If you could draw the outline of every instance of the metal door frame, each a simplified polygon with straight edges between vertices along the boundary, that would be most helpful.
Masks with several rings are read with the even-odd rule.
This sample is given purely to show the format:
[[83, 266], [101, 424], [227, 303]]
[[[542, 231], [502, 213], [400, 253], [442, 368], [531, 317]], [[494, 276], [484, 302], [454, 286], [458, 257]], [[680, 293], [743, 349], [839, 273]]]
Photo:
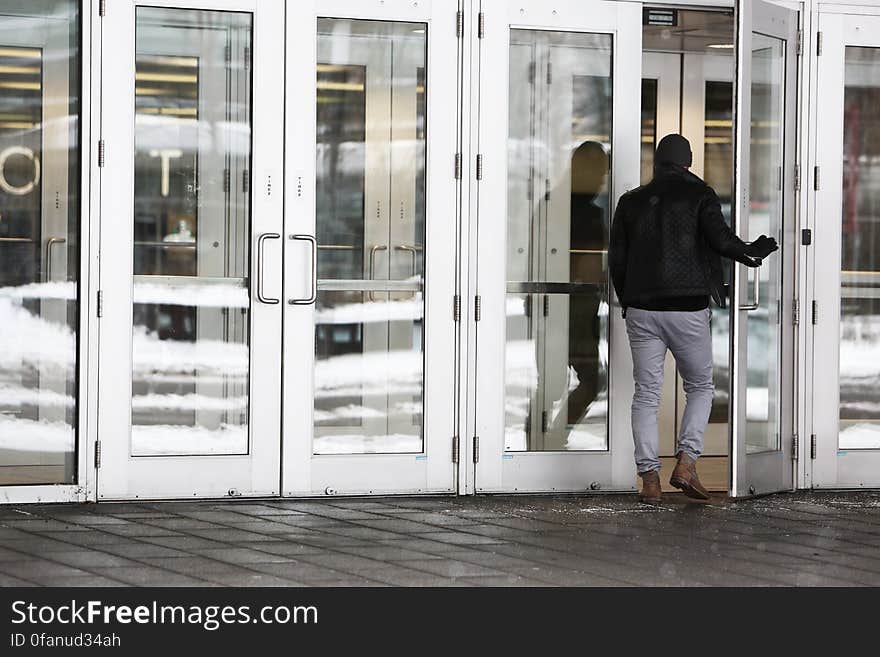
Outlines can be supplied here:
[[[101, 289], [104, 312], [102, 316], [100, 414], [98, 419], [101, 453], [97, 499], [196, 497], [221, 497], [225, 495], [278, 495], [280, 480], [280, 368], [277, 357], [281, 334], [280, 306], [258, 301], [260, 280], [281, 282], [281, 257], [260, 259], [258, 252], [265, 236], [281, 229], [283, 186], [283, 154], [280, 141], [272, 132], [272, 126], [282, 125], [283, 86], [273, 82], [272, 55], [283, 46], [282, 2], [247, 0], [133, 0], [110, 3], [102, 23], [102, 49], [114, 55], [102, 59], [103, 83], [114, 86], [101, 96], [106, 122], [101, 125], [102, 152], [100, 208], [102, 217], [112, 218], [102, 224]], [[253, 86], [250, 203], [249, 267], [250, 289], [248, 453], [241, 455], [130, 457], [131, 419], [131, 342], [132, 262], [131, 221], [119, 219], [133, 216], [133, 190], [135, 6], [243, 12], [252, 14]], [[112, 30], [109, 20], [130, 21], [131, 28]], [[119, 250], [119, 236], [125, 248]]]
[[[456, 8], [438, 1], [410, 2], [403, 0], [315, 0], [287, 4], [286, 85], [290, 92], [286, 110], [286, 181], [289, 192], [285, 209], [285, 231], [284, 310], [282, 495], [289, 496], [438, 493], [455, 493], [458, 455], [455, 434], [458, 392], [455, 386], [457, 335], [454, 299], [457, 288], [455, 249], [458, 237], [459, 187], [455, 165], [459, 142], [458, 113], [432, 108], [457, 96], [460, 85], [460, 59], [452, 46], [459, 43]], [[291, 235], [315, 236], [315, 99], [316, 25], [317, 17], [419, 22], [427, 24], [427, 196], [426, 254], [423, 377], [423, 452], [396, 454], [312, 454], [314, 334], [314, 305], [289, 302], [314, 295], [317, 284], [312, 258], [316, 252]]]

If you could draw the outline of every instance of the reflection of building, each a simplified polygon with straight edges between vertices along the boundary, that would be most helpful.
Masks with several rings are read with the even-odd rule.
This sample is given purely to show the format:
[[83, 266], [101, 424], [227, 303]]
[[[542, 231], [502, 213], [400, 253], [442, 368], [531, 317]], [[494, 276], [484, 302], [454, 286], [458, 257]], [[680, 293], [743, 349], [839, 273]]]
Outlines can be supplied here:
[[[559, 8], [533, 0], [496, 2], [481, 15], [479, 2], [389, 3], [380, 13], [353, 1], [351, 18], [316, 3], [269, 0], [194, 9], [177, 0], [114, 0], [101, 18], [97, 0], [0, 0], [0, 379], [0, 485], [11, 500], [635, 489], [628, 415], [632, 383], [623, 322], [607, 281], [607, 239], [612, 209], [622, 192], [650, 179], [654, 145], [668, 132], [682, 132], [694, 145], [694, 171], [717, 190], [727, 219], [746, 238], [773, 233], [783, 248], [755, 273], [727, 268], [732, 309], [712, 309], [716, 390], [703, 473], [717, 489], [748, 495], [795, 487], [878, 486], [880, 438], [879, 358], [880, 138], [874, 112], [880, 94], [880, 19], [836, 2], [810, 0], [798, 11], [770, 1], [713, 3], [588, 0]], [[670, 357], [660, 417], [664, 455], [673, 454], [684, 398]]]

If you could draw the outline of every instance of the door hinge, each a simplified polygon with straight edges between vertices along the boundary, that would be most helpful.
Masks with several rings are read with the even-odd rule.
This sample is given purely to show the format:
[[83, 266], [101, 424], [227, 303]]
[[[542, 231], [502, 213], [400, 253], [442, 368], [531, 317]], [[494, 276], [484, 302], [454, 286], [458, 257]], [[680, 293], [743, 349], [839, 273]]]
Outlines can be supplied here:
[[550, 201], [551, 195], [551, 183], [549, 179], [545, 179], [545, 185], [544, 200], [548, 202]]
[[462, 38], [463, 34], [463, 29], [464, 13], [462, 10], [458, 10], [456, 14], [456, 38]]
[[812, 324], [814, 325], [818, 324], [818, 306], [817, 301], [813, 300], [812, 303]]
[[95, 468], [98, 469], [101, 467], [101, 440], [96, 440], [95, 443]]
[[817, 56], [821, 56], [822, 54], [822, 48], [823, 34], [820, 30], [817, 34], [816, 40], [817, 46]]
[[481, 296], [476, 294], [475, 299], [474, 309], [475, 321], [478, 322], [481, 320]]
[[478, 38], [480, 39], [484, 38], [485, 34], [485, 17], [484, 12], [479, 12], [478, 17]]
[[105, 143], [103, 139], [98, 140], [98, 167], [104, 167], [105, 161]]
[[814, 190], [820, 190], [820, 168], [817, 164], [814, 168]]
[[551, 61], [548, 61], [547, 66], [547, 71], [546, 82], [549, 86], [550, 85], [552, 81], [552, 68]]
[[461, 297], [459, 294], [455, 294], [453, 300], [453, 316], [454, 322], [459, 322], [461, 318]]
[[250, 186], [250, 175], [248, 169], [244, 169], [242, 173], [242, 192], [245, 193], [249, 192]]
[[528, 81], [530, 85], [535, 83], [536, 75], [536, 61], [531, 61], [529, 65], [528, 76]]
[[541, 418], [541, 429], [543, 433], [546, 433], [548, 429], [548, 411], [542, 411]]
[[817, 456], [817, 439], [816, 434], [811, 434], [810, 441], [810, 448], [811, 460], [815, 460]]
[[792, 321], [794, 326], [798, 326], [800, 319], [800, 306], [799, 299], [794, 299], [792, 303]]
[[231, 174], [230, 169], [226, 168], [223, 173], [223, 183], [222, 188], [224, 193], [228, 193], [230, 191], [231, 179]]
[[251, 61], [251, 48], [245, 45], [243, 53], [244, 58], [243, 65], [245, 70], [249, 70]]
[[795, 165], [794, 172], [794, 187], [795, 191], [801, 191], [801, 169], [800, 165]]
[[794, 433], [792, 436], [792, 443], [791, 456], [793, 460], [798, 460], [798, 453], [799, 441], [798, 434]]
[[802, 231], [802, 245], [806, 246], [811, 245], [812, 241], [812, 230], [808, 228], [804, 228]]
[[479, 452], [479, 436], [473, 436], [473, 462], [478, 464], [480, 455]]
[[803, 30], [798, 30], [797, 35], [797, 43], [796, 54], [801, 56], [803, 48]]
[[460, 441], [459, 436], [453, 436], [452, 441], [452, 463], [459, 463], [460, 453]]
[[483, 158], [482, 154], [477, 154], [476, 161], [476, 180], [482, 180], [483, 176]]
[[462, 176], [462, 155], [460, 152], [456, 152], [454, 159], [454, 177], [456, 180], [460, 180]]
[[100, 17], [104, 17], [106, 13], [106, 0], [100, 0], [99, 3], [99, 15]]
[[545, 317], [549, 316], [550, 305], [549, 296], [550, 295], [544, 295], [543, 300], [543, 316]]
[[97, 294], [97, 317], [100, 318], [103, 316], [103, 291], [98, 289]]

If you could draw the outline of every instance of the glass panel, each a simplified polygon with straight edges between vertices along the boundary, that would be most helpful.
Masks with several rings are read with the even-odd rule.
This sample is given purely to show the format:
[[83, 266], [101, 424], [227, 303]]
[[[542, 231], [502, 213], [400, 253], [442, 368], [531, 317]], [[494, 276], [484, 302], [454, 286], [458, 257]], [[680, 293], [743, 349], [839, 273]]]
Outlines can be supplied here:
[[846, 46], [845, 53], [844, 131], [841, 285], [839, 445], [840, 449], [880, 448], [880, 389], [877, 384], [880, 342], [880, 120], [877, 110], [880, 105], [880, 48]]
[[641, 96], [641, 152], [640, 156], [641, 168], [641, 184], [647, 184], [653, 177], [654, 156], [656, 148], [657, 136], [658, 81], [654, 79], [642, 79]]
[[0, 318], [0, 485], [76, 483], [78, 298], [80, 191], [80, 60], [79, 2], [59, 0], [22, 3], [17, 0], [0, 0]]
[[506, 389], [506, 451], [607, 450], [608, 343], [607, 254], [609, 207], [612, 100], [612, 36], [602, 35], [512, 29], [510, 49], [508, 168]]
[[[748, 241], [753, 240], [762, 234], [773, 236], [782, 244], [783, 207], [782, 185], [785, 65], [785, 41], [754, 33], [751, 61], [750, 167]], [[780, 449], [779, 422], [779, 383], [781, 355], [779, 313], [782, 294], [782, 250], [771, 256], [762, 267], [743, 273], [749, 276], [749, 295], [754, 294], [754, 271], [759, 277], [759, 308], [747, 313], [748, 321], [746, 415], [746, 452], [774, 451]]]
[[131, 454], [135, 456], [225, 454], [245, 454], [248, 449], [248, 425], [250, 208], [249, 173], [251, 150], [251, 15], [242, 13], [138, 7], [136, 17], [135, 157], [134, 166], [134, 270], [132, 418]]
[[[733, 83], [726, 81], [705, 81], [704, 132], [704, 181], [718, 193], [725, 221], [730, 224], [731, 214], [733, 171]], [[713, 312], [711, 323], [713, 342], [713, 377], [715, 389], [709, 423], [727, 425], [729, 415], [729, 312]], [[730, 260], [721, 258], [724, 282], [730, 282]]]
[[318, 293], [315, 316], [315, 392], [313, 453], [318, 454], [423, 452], [424, 288], [425, 256], [426, 24], [418, 23], [324, 19], [318, 20], [317, 113], [317, 187]]

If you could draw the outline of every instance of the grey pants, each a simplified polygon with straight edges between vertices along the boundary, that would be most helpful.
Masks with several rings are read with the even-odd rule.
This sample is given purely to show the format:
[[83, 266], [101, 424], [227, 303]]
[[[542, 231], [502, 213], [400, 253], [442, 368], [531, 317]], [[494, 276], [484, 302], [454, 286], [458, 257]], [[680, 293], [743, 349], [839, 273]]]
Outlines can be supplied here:
[[710, 414], [714, 390], [712, 374], [713, 360], [709, 320], [711, 315], [711, 309], [695, 311], [655, 311], [628, 307], [626, 315], [626, 327], [632, 355], [635, 390], [631, 407], [636, 466], [640, 474], [653, 470], [659, 470], [657, 413], [660, 405], [666, 350], [671, 350], [682, 378], [686, 397], [686, 404], [679, 433], [676, 454], [683, 452], [696, 460], [702, 453], [704, 433]]

